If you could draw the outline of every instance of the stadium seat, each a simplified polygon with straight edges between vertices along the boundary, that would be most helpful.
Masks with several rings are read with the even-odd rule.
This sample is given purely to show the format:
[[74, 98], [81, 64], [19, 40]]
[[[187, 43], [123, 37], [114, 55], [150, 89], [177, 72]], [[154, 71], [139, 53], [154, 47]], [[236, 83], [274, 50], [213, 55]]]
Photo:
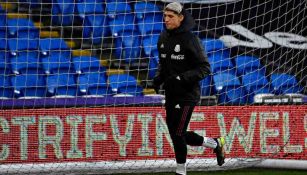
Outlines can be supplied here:
[[74, 13], [76, 2], [75, 4], [74, 0], [54, 0], [53, 2], [52, 0], [51, 15], [52, 19], [51, 20], [53, 24], [63, 26], [70, 26], [73, 24], [74, 20]]
[[60, 74], [52, 74], [47, 76], [47, 83], [46, 81], [48, 92], [54, 97], [76, 97], [78, 94], [77, 90], [77, 86], [75, 78], [75, 74], [67, 73], [64, 73]]
[[5, 30], [7, 23], [6, 13], [2, 8], [0, 5], [0, 30], [3, 29]]
[[7, 51], [8, 50], [6, 34], [6, 30], [0, 28], [0, 74], [3, 74], [8, 69], [10, 69], [10, 65], [7, 63], [9, 63], [8, 59], [9, 55]]
[[41, 60], [42, 66], [45, 74], [51, 74], [66, 73], [70, 73], [75, 72], [73, 65], [70, 60], [69, 57], [65, 57], [64, 55], [60, 54], [53, 54], [51, 55], [46, 57], [42, 57]]
[[157, 48], [157, 44], [159, 37], [159, 35], [158, 34], [155, 34], [151, 35], [143, 36], [143, 48], [145, 56], [149, 57], [150, 55], [151, 57], [152, 50], [158, 49]]
[[109, 36], [110, 30], [108, 26], [104, 8], [103, 7], [101, 2], [97, 2], [97, 0], [85, 0], [87, 1], [83, 1], [83, 3], [78, 3], [77, 6], [78, 14], [83, 25], [83, 29], [82, 33], [83, 35], [83, 39], [89, 39], [91, 40], [93, 44], [100, 44], [105, 36]]
[[163, 31], [163, 14], [161, 10], [155, 4], [151, 2], [136, 2], [134, 5], [134, 10], [136, 14], [136, 18], [138, 27], [139, 30], [142, 35], [146, 35], [156, 33], [158, 34], [162, 32], [160, 31]]
[[131, 13], [132, 9], [130, 4], [128, 2], [119, 0], [120, 1], [107, 1], [106, 6], [106, 8], [107, 14], [109, 18], [113, 18], [114, 19], [118, 17], [118, 15], [124, 15], [130, 13]]
[[202, 80], [200, 82], [201, 92], [201, 96], [209, 96], [213, 94], [212, 91], [211, 84], [212, 86], [212, 77], [213, 76], [209, 75], [207, 76]]
[[106, 5], [106, 10], [108, 19], [108, 23], [111, 31], [111, 34], [116, 37], [117, 36], [124, 32], [137, 30], [137, 29], [134, 23], [134, 15], [131, 13], [132, 11], [131, 7], [129, 3], [124, 1], [116, 1], [112, 2], [108, 2]]
[[110, 75], [108, 80], [111, 88], [114, 93], [119, 94], [129, 94], [135, 96], [139, 96], [143, 95], [143, 88], [138, 85], [136, 80], [133, 76], [126, 74], [113, 74], [115, 75]]
[[260, 71], [255, 71], [247, 73], [243, 75], [242, 76], [242, 83], [247, 93], [249, 103], [254, 103], [254, 96], [258, 94], [270, 94], [272, 93], [270, 87], [269, 82], [266, 76]]
[[15, 97], [13, 96], [14, 92], [13, 94], [13, 88], [11, 84], [10, 76], [2, 74], [0, 74], [0, 99], [4, 99], [11, 98]]
[[149, 62], [148, 69], [149, 67], [148, 72], [148, 77], [149, 79], [153, 79], [155, 75], [158, 68], [159, 60], [160, 59], [156, 56], [153, 56], [149, 58]]
[[7, 55], [5, 51], [1, 50], [0, 51], [0, 75], [9, 74], [11, 73], [11, 65], [10, 65], [8, 60], [7, 62], [8, 58], [5, 56]]
[[43, 69], [46, 74], [51, 74], [62, 73], [73, 72], [73, 65], [72, 65], [70, 60], [71, 56], [71, 52], [69, 48], [65, 42], [62, 38], [45, 38], [39, 40], [39, 46], [41, 54], [41, 60]]
[[8, 38], [8, 48], [9, 46], [11, 56], [14, 56], [29, 55], [29, 54], [34, 57], [38, 57], [38, 53], [39, 45], [38, 39], [28, 38]]
[[39, 98], [46, 97], [47, 93], [45, 76], [44, 75], [34, 74], [25, 74], [21, 75], [11, 76], [11, 81], [14, 88], [14, 92], [16, 97], [21, 98]]
[[216, 54], [223, 55], [223, 57], [230, 57], [230, 52], [228, 48], [227, 48], [221, 40], [217, 39], [209, 38], [204, 38], [206, 39], [201, 39], [202, 44], [204, 48], [206, 54], [209, 56]]
[[255, 72], [255, 71], [259, 72], [259, 71], [264, 75], [266, 74], [265, 69], [261, 64], [259, 58], [251, 56], [245, 55], [241, 56], [236, 56], [234, 59], [238, 75], [242, 75], [247, 73], [250, 72]]
[[60, 38], [44, 38], [39, 40], [39, 46], [42, 56], [46, 56], [54, 54], [60, 54], [63, 56], [71, 58], [70, 57], [71, 53], [70, 49], [67, 45], [64, 39]]
[[270, 77], [272, 88], [273, 88], [275, 93], [278, 94], [285, 94], [296, 93], [300, 93], [303, 91], [303, 87], [300, 86], [297, 81], [295, 76], [285, 73], [273, 73]]
[[78, 84], [80, 92], [80, 94], [87, 96], [105, 96], [112, 95], [113, 91], [112, 93], [111, 87], [108, 86], [106, 75], [104, 73], [94, 72], [87, 72], [79, 75], [78, 80]]
[[116, 18], [108, 20], [109, 25], [112, 35], [116, 37], [120, 35], [125, 32], [133, 31], [137, 31], [137, 28], [135, 24], [134, 23], [134, 15], [130, 14], [124, 14], [122, 15], [118, 14]]
[[9, 38], [8, 43], [8, 44], [10, 51], [10, 57], [11, 69], [14, 74], [41, 73], [42, 73], [42, 69], [41, 64], [39, 58], [38, 45], [38, 41], [37, 39], [25, 38]]
[[230, 73], [235, 74], [235, 68], [230, 58], [229, 57], [225, 57], [222, 53], [215, 53], [217, 54], [212, 54], [208, 56], [208, 60], [210, 65], [211, 71], [214, 73]]
[[161, 11], [158, 6], [154, 3], [152, 2], [148, 2], [149, 1], [145, 2], [136, 2], [134, 5], [134, 11], [136, 14], [136, 18], [138, 19], [142, 19], [144, 18], [144, 14], [147, 13], [154, 13], [161, 12]]
[[74, 65], [74, 68], [77, 74], [79, 74], [87, 72], [98, 72], [106, 74], [106, 67], [105, 67], [100, 64], [100, 60], [96, 57], [84, 56], [77, 56], [79, 57], [74, 57], [73, 56], [72, 61]]
[[16, 18], [12, 19], [8, 19], [7, 23], [8, 37], [11, 38], [20, 38], [35, 39], [39, 38], [39, 32], [38, 30], [34, 25], [33, 21], [31, 19], [21, 18]]
[[235, 75], [227, 73], [218, 73], [213, 75], [214, 85], [214, 89], [218, 96], [219, 102], [219, 103], [224, 104], [231, 104], [235, 105], [240, 104], [244, 104], [247, 102], [247, 98], [246, 93], [240, 82], [240, 81]]
[[142, 35], [146, 35], [157, 34], [161, 33], [164, 29], [163, 24], [163, 17], [162, 12], [160, 15], [159, 13], [155, 14], [146, 13], [145, 16], [145, 18], [141, 20], [138, 20], [137, 23], [138, 29]]
[[125, 32], [116, 38], [116, 42], [115, 45], [116, 49], [115, 54], [117, 58], [123, 60], [127, 63], [132, 63], [137, 61], [141, 56], [141, 40], [139, 34], [135, 32], [131, 31], [129, 32]]

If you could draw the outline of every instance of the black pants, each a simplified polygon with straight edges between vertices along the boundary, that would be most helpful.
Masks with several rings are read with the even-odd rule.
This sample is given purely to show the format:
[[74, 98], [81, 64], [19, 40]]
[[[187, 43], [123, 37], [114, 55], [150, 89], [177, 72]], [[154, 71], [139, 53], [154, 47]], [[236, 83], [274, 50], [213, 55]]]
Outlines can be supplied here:
[[187, 131], [187, 128], [191, 118], [193, 110], [194, 110], [195, 104], [183, 104], [174, 103], [170, 104], [166, 104], [166, 120], [168, 128], [174, 147], [176, 162], [181, 164], [186, 162], [187, 152], [187, 145], [196, 146], [201, 146], [203, 142], [203, 137], [191, 131]]

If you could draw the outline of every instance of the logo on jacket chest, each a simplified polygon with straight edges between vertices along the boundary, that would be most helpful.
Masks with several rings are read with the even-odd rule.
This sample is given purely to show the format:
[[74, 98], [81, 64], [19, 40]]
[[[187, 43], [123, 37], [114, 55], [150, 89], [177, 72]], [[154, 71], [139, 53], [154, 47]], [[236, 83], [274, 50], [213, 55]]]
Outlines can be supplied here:
[[171, 57], [172, 60], [184, 60], [185, 56], [183, 55], [178, 55], [172, 54]]
[[180, 46], [181, 45], [177, 44], [174, 49], [175, 52], [180, 52]]

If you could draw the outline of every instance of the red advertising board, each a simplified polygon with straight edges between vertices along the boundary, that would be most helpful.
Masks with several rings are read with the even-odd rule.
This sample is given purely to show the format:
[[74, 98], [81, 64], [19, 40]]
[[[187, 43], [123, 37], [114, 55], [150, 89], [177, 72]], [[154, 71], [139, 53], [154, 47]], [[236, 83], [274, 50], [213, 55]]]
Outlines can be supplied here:
[[[153, 160], [173, 158], [173, 152], [165, 121], [165, 110], [160, 107], [108, 107], [104, 108], [71, 108], [2, 110], [0, 117], [0, 164], [16, 163], [89, 161], [146, 160]], [[226, 153], [228, 158], [235, 157], [249, 158], [258, 157], [264, 157], [288, 159], [300, 159], [307, 160], [307, 105], [298, 105], [296, 106], [224, 106], [196, 107], [191, 120], [189, 128], [209, 137], [217, 137], [221, 135], [226, 136]], [[211, 149], [200, 147], [189, 147], [189, 158], [206, 158], [215, 157]]]

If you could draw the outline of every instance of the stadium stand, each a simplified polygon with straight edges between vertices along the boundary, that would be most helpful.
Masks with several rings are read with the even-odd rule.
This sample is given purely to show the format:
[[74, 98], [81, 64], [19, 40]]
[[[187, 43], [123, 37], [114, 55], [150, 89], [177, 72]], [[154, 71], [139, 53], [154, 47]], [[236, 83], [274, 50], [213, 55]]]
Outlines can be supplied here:
[[245, 91], [239, 79], [235, 75], [228, 73], [217, 73], [213, 75], [214, 85], [214, 89], [218, 95], [219, 103], [226, 104], [235, 104], [237, 105], [242, 104], [246, 104], [247, 102], [247, 96]]
[[14, 93], [17, 98], [42, 98], [47, 96], [46, 82], [45, 77], [46, 79], [46, 76], [38, 74], [21, 74], [23, 75], [19, 75], [13, 76], [11, 78], [11, 83], [14, 88]]
[[75, 74], [69, 73], [63, 73], [61, 74], [52, 74], [47, 76], [46, 84], [47, 86], [48, 91], [52, 97], [75, 97], [78, 95], [77, 84], [75, 78]]
[[106, 18], [104, 6], [100, 3], [96, 3], [96, 0], [91, 0], [89, 1], [87, 0], [86, 3], [77, 3], [77, 12], [79, 17], [82, 24], [82, 34], [83, 39], [87, 39], [91, 41], [92, 44], [100, 44], [105, 36], [109, 36], [110, 34], [110, 30], [108, 24], [107, 18]]
[[109, 96], [113, 95], [113, 93], [111, 89], [108, 85], [107, 78], [105, 74], [106, 73], [92, 72], [87, 72], [78, 76], [78, 80], [77, 82], [79, 87], [80, 93], [83, 95], [81, 96], [85, 96], [90, 97], [88, 96], [97, 97]]
[[0, 99], [9, 99], [14, 97], [14, 92], [13, 88], [11, 84], [10, 77], [4, 74], [0, 74]]
[[[31, 96], [41, 97], [58, 96], [110, 96], [118, 94], [129, 94], [133, 96], [142, 96], [148, 93], [155, 94], [150, 87], [150, 83], [155, 74], [158, 64], [157, 42], [159, 33], [163, 30], [162, 15], [161, 11], [162, 7], [155, 3], [149, 2], [112, 1], [84, 0], [73, 1], [69, 0], [58, 0], [53, 2], [47, 1], [39, 5], [48, 7], [51, 17], [37, 20], [34, 15], [30, 18], [27, 14], [19, 18], [12, 18], [10, 14], [4, 10], [0, 8], [0, 35], [1, 39], [0, 50], [1, 73], [5, 78], [2, 83], [8, 85], [7, 79], [12, 78], [12, 83], [15, 88], [15, 92], [20, 91], [13, 97], [17, 98]], [[256, 56], [245, 54], [236, 55], [219, 39], [202, 37], [201, 39], [211, 67], [212, 74], [200, 82], [202, 89], [202, 96], [216, 96], [219, 104], [240, 104], [254, 103], [254, 97], [260, 94], [279, 95], [298, 93], [303, 93], [303, 88], [293, 76], [286, 74], [275, 74], [266, 69], [266, 65]], [[46, 75], [46, 80], [38, 79], [43, 87], [43, 80], [48, 89], [48, 93], [30, 91], [37, 82], [34, 73]], [[65, 38], [66, 27], [75, 27], [81, 27], [81, 36], [76, 32], [71, 32], [69, 38]], [[35, 84], [27, 83], [18, 86], [14, 80], [29, 76], [28, 80], [35, 80]], [[32, 9], [41, 8], [37, 5], [40, 1], [27, 1]], [[12, 93], [2, 88], [3, 97], [12, 98]], [[142, 72], [141, 64], [142, 60], [146, 60], [146, 71]], [[94, 49], [90, 51], [85, 46], [87, 41]], [[136, 72], [131, 71], [131, 65], [137, 65]], [[114, 66], [113, 62], [118, 62], [118, 67]], [[103, 58], [106, 54], [110, 58]], [[119, 68], [124, 65], [124, 70]], [[10, 75], [12, 71], [15, 75]], [[26, 89], [28, 85], [30, 90]], [[142, 81], [146, 83], [138, 83]]]

